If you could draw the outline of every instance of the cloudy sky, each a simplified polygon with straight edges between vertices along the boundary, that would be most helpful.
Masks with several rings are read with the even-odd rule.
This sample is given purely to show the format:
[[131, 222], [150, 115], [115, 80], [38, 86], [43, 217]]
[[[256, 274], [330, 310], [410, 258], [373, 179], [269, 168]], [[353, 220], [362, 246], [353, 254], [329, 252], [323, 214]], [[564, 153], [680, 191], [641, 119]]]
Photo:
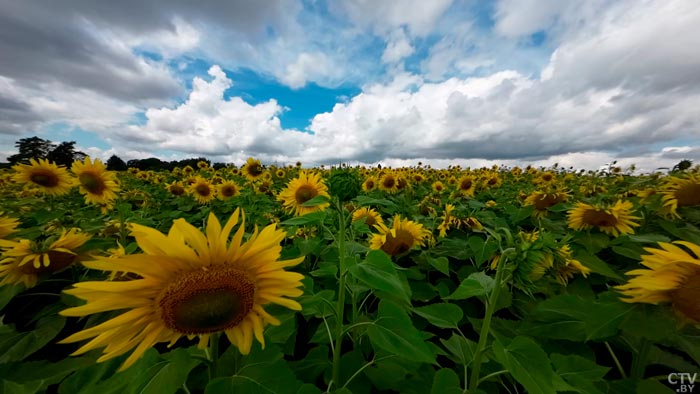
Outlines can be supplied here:
[[57, 142], [74, 140], [82, 151], [104, 159], [115, 153], [125, 160], [153, 156], [168, 160], [205, 155], [214, 161], [241, 163], [250, 155], [269, 163], [333, 164], [338, 162], [412, 166], [420, 161], [434, 165], [553, 164], [593, 169], [613, 161], [651, 171], [689, 158], [700, 164], [700, 3], [696, 0], [500, 0], [491, 2], [478, 0], [198, 0], [61, 0], [0, 0], [0, 160], [15, 152], [14, 141], [35, 135]]

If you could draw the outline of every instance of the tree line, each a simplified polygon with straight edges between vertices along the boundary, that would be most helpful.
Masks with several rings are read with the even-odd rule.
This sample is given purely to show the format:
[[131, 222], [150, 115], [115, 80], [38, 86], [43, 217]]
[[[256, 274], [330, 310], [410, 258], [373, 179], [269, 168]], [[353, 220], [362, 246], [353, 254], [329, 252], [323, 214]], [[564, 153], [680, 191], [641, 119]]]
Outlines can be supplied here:
[[[32, 137], [19, 139], [14, 145], [18, 149], [19, 153], [7, 157], [8, 164], [3, 165], [0, 162], [0, 168], [5, 167], [9, 167], [16, 164], [29, 164], [30, 159], [46, 159], [59, 165], [70, 167], [75, 160], [83, 160], [88, 156], [83, 152], [76, 150], [75, 145], [76, 141], [61, 142], [57, 144], [49, 140], [34, 136]], [[131, 166], [140, 170], [171, 170], [176, 167], [183, 167], [188, 166], [196, 167], [198, 162], [203, 161], [217, 169], [225, 167], [226, 163], [216, 163], [212, 164], [208, 159], [201, 157], [170, 161], [164, 161], [154, 157], [143, 159], [133, 159], [126, 162], [117, 155], [112, 155], [105, 164], [108, 170], [117, 171], [124, 171]]]

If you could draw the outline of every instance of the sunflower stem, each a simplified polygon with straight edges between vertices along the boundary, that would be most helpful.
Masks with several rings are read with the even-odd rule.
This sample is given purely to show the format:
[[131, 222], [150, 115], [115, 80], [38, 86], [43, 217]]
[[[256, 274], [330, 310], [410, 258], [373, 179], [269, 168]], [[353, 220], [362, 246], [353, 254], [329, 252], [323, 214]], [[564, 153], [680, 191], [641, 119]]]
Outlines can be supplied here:
[[607, 349], [611, 355], [615, 364], [623, 379], [624, 379], [628, 378], [621, 364], [610, 345], [609, 342], [605, 341], [604, 343]]
[[339, 216], [338, 238], [337, 238], [339, 253], [339, 273], [338, 296], [336, 311], [336, 335], [333, 356], [333, 369], [332, 382], [337, 387], [342, 387], [342, 383], [340, 378], [341, 350], [343, 335], [343, 327], [346, 285], [345, 242], [345, 212], [340, 201], [336, 200]]
[[495, 280], [495, 285], [487, 301], [486, 311], [480, 332], [479, 339], [475, 353], [471, 375], [468, 390], [469, 393], [474, 393], [478, 387], [480, 382], [479, 376], [483, 355], [487, 346], [488, 337], [490, 332], [490, 327], [492, 315], [494, 314], [498, 299], [502, 286], [502, 279], [505, 271], [504, 267], [507, 260], [506, 256], [502, 256], [497, 265], [497, 270]]

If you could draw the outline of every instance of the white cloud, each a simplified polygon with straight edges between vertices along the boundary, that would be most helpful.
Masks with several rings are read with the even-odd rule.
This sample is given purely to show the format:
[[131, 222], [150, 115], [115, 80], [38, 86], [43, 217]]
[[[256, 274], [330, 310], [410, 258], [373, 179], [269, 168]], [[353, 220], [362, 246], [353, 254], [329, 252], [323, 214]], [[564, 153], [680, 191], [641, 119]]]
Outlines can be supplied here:
[[300, 88], [306, 85], [309, 81], [322, 80], [337, 73], [338, 69], [326, 55], [320, 52], [312, 53], [302, 52], [297, 57], [294, 63], [288, 64], [284, 74], [280, 75], [281, 82], [294, 89]]
[[301, 152], [305, 143], [312, 137], [308, 134], [292, 130], [282, 130], [278, 116], [284, 109], [272, 100], [252, 106], [238, 97], [224, 98], [224, 93], [232, 84], [220, 67], [214, 66], [209, 71], [212, 81], [195, 78], [192, 92], [184, 103], [174, 108], [149, 109], [146, 113], [147, 123], [142, 126], [131, 126], [128, 131], [128, 135], [147, 141], [160, 149], [167, 149], [197, 155], [232, 157], [243, 152], [248, 155], [256, 155], [266, 159], [291, 152]]
[[407, 26], [412, 35], [421, 36], [429, 34], [435, 27], [439, 19], [452, 3], [452, 0], [435, 0], [429, 1], [417, 0], [395, 1], [353, 0], [339, 2], [331, 2], [331, 10], [339, 16], [348, 16], [356, 25], [373, 30], [375, 34], [384, 35], [401, 26]]
[[403, 29], [397, 29], [391, 34], [381, 58], [383, 63], [396, 63], [409, 56], [415, 51], [411, 44], [409, 39]]

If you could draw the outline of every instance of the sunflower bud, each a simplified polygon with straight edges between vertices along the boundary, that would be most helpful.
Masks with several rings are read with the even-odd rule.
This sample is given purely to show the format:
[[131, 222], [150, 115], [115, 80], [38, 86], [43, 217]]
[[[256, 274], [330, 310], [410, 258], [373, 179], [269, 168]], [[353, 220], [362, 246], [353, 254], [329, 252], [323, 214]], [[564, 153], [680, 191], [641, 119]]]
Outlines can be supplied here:
[[361, 189], [361, 182], [358, 176], [353, 172], [345, 170], [341, 170], [333, 172], [329, 179], [330, 194], [337, 197], [342, 201], [347, 201], [357, 196]]

